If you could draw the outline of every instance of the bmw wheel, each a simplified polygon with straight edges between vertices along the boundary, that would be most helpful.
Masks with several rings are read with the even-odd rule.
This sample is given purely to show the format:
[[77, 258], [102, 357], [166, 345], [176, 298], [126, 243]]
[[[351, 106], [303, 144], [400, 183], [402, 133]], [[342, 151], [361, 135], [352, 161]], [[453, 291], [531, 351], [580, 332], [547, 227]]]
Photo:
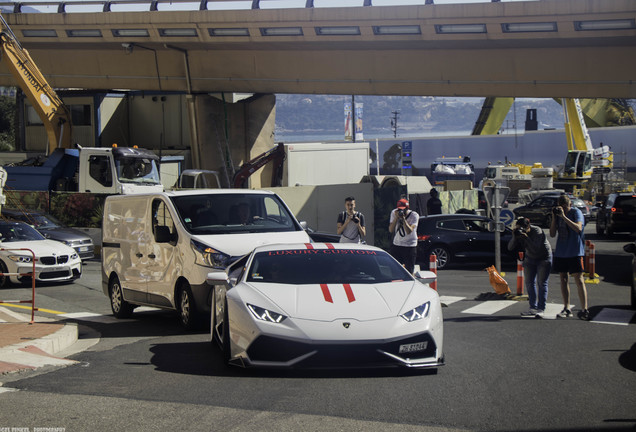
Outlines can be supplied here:
[[112, 276], [109, 282], [109, 295], [110, 299], [111, 307], [113, 314], [116, 318], [127, 318], [131, 316], [134, 309], [133, 305], [124, 300], [122, 287], [119, 280], [117, 276]]
[[[6, 276], [2, 275], [4, 276], [0, 276], [0, 288], [4, 288], [10, 285], [10, 276]], [[0, 260], [0, 273], [4, 274], [8, 273], [8, 269], [5, 263], [4, 262]]]
[[449, 251], [446, 247], [440, 245], [436, 245], [431, 249], [430, 253], [436, 255], [437, 259], [437, 269], [442, 269], [448, 266], [451, 261], [451, 255]]
[[178, 303], [177, 307], [182, 325], [188, 330], [194, 330], [197, 326], [196, 317], [196, 310], [195, 303], [190, 286], [187, 282], [183, 282], [180, 287], [177, 298]]

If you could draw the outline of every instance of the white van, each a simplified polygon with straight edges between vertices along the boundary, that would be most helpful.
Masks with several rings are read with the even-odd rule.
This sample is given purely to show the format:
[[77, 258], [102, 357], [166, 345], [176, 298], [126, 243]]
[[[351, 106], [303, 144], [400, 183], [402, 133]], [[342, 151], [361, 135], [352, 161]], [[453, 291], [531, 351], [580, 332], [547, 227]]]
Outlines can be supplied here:
[[241, 189], [205, 189], [162, 192], [138, 195], [114, 195], [107, 197], [104, 206], [102, 250], [102, 289], [109, 296], [113, 313], [118, 318], [129, 317], [138, 304], [177, 310], [184, 326], [194, 328], [202, 316], [210, 311], [210, 286], [206, 282], [207, 273], [216, 270], [223, 271], [230, 263], [261, 245], [275, 243], [311, 242], [310, 238], [280, 197], [271, 192]]

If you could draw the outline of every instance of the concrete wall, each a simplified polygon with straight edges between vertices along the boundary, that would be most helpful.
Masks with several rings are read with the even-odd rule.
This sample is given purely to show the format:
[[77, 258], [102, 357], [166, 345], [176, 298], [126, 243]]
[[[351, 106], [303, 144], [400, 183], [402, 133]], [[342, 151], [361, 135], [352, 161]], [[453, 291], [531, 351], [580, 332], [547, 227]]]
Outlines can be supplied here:
[[353, 184], [268, 188], [278, 194], [288, 205], [299, 221], [306, 221], [309, 227], [317, 231], [323, 232], [336, 233], [338, 214], [344, 210], [344, 199], [349, 196], [353, 196], [356, 201], [356, 210], [362, 213], [365, 217], [365, 223], [367, 235], [366, 240], [367, 244], [373, 245], [375, 224], [374, 217], [374, 208], [373, 185], [368, 183]]

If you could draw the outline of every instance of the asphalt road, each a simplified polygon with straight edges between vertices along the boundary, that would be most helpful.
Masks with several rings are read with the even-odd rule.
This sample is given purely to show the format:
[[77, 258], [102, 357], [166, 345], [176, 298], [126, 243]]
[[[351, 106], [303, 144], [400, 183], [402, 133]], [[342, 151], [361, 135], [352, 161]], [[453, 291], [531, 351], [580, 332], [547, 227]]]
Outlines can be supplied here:
[[[229, 431], [277, 430], [412, 431], [478, 430], [487, 431], [526, 431], [636, 430], [636, 313], [629, 308], [629, 257], [621, 248], [635, 237], [621, 235], [608, 240], [595, 237], [592, 224], [587, 237], [595, 242], [600, 283], [587, 285], [594, 322], [548, 319], [520, 319], [519, 314], [528, 307], [525, 301], [488, 300], [492, 292], [483, 263], [467, 263], [439, 273], [438, 288], [448, 306], [444, 309], [446, 366], [434, 371], [393, 369], [385, 370], [274, 371], [244, 370], [223, 366], [219, 350], [208, 342], [207, 332], [185, 333], [173, 314], [152, 310], [136, 312], [132, 320], [112, 319], [107, 298], [101, 293], [99, 263], [87, 263], [82, 279], [72, 284], [39, 287], [36, 299], [40, 307], [70, 313], [86, 313], [79, 322], [83, 341], [80, 353], [67, 353], [78, 365], [0, 377], [5, 389], [17, 389], [0, 393], [0, 427], [61, 427], [68, 431], [144, 431], [148, 430]], [[558, 308], [561, 302], [557, 276], [552, 274], [548, 301]], [[503, 267], [512, 290], [516, 290], [516, 268], [511, 266]], [[608, 316], [628, 317], [627, 321], [605, 324], [600, 318]], [[506, 306], [491, 313], [476, 313], [474, 307], [498, 307]], [[21, 289], [9, 289], [2, 294], [21, 295]], [[574, 284], [571, 303], [579, 305]]]

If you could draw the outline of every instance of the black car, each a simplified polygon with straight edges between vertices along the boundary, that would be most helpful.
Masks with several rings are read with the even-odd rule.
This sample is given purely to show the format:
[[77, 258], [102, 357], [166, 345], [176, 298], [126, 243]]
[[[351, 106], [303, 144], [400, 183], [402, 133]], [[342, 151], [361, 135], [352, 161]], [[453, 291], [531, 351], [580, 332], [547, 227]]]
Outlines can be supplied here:
[[597, 234], [601, 234], [610, 235], [616, 232], [636, 232], [636, 194], [628, 193], [614, 193], [609, 195], [605, 203], [601, 205], [597, 213], [596, 228]]
[[[551, 194], [541, 195], [526, 205], [518, 207], [513, 210], [516, 217], [525, 217], [529, 219], [531, 223], [537, 225], [549, 228], [550, 226], [553, 215], [552, 209], [557, 206], [560, 194]], [[585, 224], [589, 221], [591, 215], [589, 207], [582, 199], [570, 196], [572, 206], [577, 208], [583, 213]]]
[[2, 217], [9, 220], [24, 222], [30, 225], [42, 234], [45, 238], [61, 242], [75, 249], [82, 260], [92, 259], [94, 256], [94, 246], [92, 238], [87, 234], [80, 230], [65, 226], [51, 215], [44, 213], [33, 211], [22, 211], [14, 209], [8, 209], [3, 207], [1, 211]]
[[[495, 232], [488, 229], [495, 223], [488, 217], [470, 214], [445, 214], [420, 217], [417, 230], [418, 240], [417, 261], [428, 268], [430, 254], [434, 253], [437, 257], [437, 269], [444, 269], [451, 263], [457, 260], [466, 259], [477, 260], [487, 262], [494, 260], [495, 256]], [[506, 227], [504, 232], [501, 232], [501, 259], [515, 259], [515, 252], [508, 251], [507, 245], [512, 235], [512, 231]]]

